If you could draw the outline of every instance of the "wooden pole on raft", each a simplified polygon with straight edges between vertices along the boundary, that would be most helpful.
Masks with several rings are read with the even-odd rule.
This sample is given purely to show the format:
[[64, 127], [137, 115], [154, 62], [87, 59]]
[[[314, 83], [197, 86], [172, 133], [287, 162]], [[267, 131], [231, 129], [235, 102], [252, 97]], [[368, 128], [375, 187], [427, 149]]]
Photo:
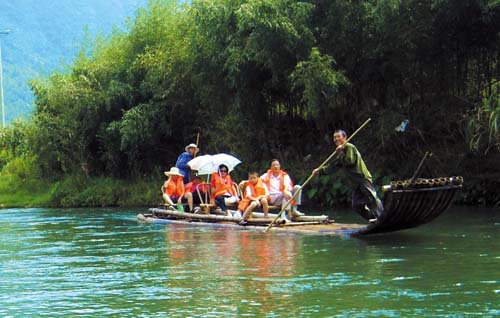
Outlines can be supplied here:
[[[312, 173], [311, 174], [302, 185], [300, 191], [295, 192], [293, 196], [292, 197], [279, 212], [278, 214], [268, 226], [265, 231], [266, 232], [271, 228], [276, 221], [288, 207], [291, 203], [308, 183], [310, 182], [315, 175], [316, 174]], [[347, 143], [361, 130], [370, 122], [371, 118], [369, 118], [346, 140], [346, 144]], [[337, 153], [337, 147], [332, 154], [320, 165], [317, 169], [323, 168]]]
[[410, 180], [412, 182], [417, 176], [420, 171], [421, 168], [424, 162], [427, 158], [432, 156], [432, 153], [426, 152], [420, 163], [417, 168]]
[[[196, 141], [196, 145], [198, 148], [199, 150], [199, 140], [200, 134], [198, 131]], [[197, 156], [197, 152], [196, 151], [193, 157], [196, 157]]]
[[[199, 142], [200, 136], [200, 132], [198, 132], [197, 135], [196, 141], [196, 145], [198, 148], [199, 150]], [[206, 201], [208, 201], [208, 191], [205, 191], [205, 203], [210, 203]], [[196, 151], [193, 157], [195, 158], [197, 155]], [[209, 208], [207, 206], [207, 211], [205, 212], [209, 212]], [[207, 186], [208, 184], [208, 175], [207, 177]], [[201, 197], [199, 193], [199, 189], [198, 191], [198, 195]]]

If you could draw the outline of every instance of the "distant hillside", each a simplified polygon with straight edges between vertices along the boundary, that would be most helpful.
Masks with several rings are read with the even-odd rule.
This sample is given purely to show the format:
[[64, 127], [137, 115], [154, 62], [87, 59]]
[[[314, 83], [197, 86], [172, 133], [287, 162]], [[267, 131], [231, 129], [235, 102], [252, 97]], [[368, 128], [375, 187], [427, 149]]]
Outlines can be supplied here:
[[105, 35], [110, 33], [115, 26], [123, 30], [127, 17], [133, 17], [136, 10], [147, 5], [148, 0], [0, 0], [0, 31], [11, 29], [10, 35], [1, 35], [0, 39], [2, 46], [4, 91], [7, 122], [20, 117], [24, 117], [33, 110], [33, 97], [28, 85], [28, 80], [41, 75], [46, 75], [57, 69], [63, 69], [64, 65], [71, 62], [81, 46], [87, 32], [92, 37], [100, 33]]

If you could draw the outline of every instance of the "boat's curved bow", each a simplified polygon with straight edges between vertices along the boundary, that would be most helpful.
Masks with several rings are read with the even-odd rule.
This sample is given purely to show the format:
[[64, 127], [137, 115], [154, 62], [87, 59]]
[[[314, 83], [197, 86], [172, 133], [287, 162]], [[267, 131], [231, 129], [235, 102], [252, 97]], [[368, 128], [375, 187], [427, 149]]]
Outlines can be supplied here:
[[385, 189], [384, 206], [384, 211], [377, 221], [353, 232], [352, 235], [363, 235], [396, 231], [416, 227], [430, 222], [444, 212], [452, 203], [456, 193], [462, 186], [463, 179], [460, 177], [450, 177], [452, 178], [425, 179], [420, 179], [415, 181], [409, 182], [394, 183]]

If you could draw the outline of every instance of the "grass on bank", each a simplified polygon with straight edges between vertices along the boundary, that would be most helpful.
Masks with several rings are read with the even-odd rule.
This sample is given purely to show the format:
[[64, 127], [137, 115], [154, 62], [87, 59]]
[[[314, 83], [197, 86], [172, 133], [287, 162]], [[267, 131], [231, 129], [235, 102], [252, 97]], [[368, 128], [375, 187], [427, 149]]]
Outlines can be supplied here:
[[66, 207], [94, 207], [117, 206], [125, 207], [128, 206], [147, 206], [156, 205], [162, 201], [160, 189], [163, 180], [149, 180], [145, 179], [128, 181], [102, 177], [94, 178], [89, 178], [82, 176], [71, 176], [52, 185], [50, 199], [48, 203], [49, 206]]
[[34, 159], [29, 157], [18, 157], [13, 159], [4, 165], [0, 173], [0, 207], [27, 207], [42, 206], [50, 200], [50, 183], [42, 180], [37, 176], [37, 169], [33, 169]]
[[13, 207], [32, 207], [45, 206], [50, 199], [50, 183], [35, 179], [28, 180], [24, 179], [24, 180], [15, 175], [6, 175], [2, 174], [0, 177], [0, 207], [4, 208]]
[[35, 159], [30, 157], [17, 157], [8, 162], [2, 169], [0, 173], [0, 208], [17, 207], [84, 207], [131, 206], [149, 206], [158, 204], [161, 200], [160, 188], [163, 181], [162, 177], [136, 180], [122, 180], [100, 177], [87, 177], [80, 175], [69, 175], [59, 181], [49, 181], [42, 178], [35, 164]]

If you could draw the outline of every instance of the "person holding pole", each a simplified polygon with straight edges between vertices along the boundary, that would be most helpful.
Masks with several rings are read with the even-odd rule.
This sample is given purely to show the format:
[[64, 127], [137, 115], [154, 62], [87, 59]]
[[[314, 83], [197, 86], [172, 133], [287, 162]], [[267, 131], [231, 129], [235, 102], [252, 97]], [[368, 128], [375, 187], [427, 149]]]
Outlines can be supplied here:
[[[326, 166], [338, 153], [338, 148], [336, 148], [333, 153], [332, 153], [321, 163], [317, 169], [314, 169], [310, 176], [305, 180], [301, 187], [304, 188], [312, 179], [315, 175], [319, 174], [319, 170]], [[282, 215], [283, 212], [292, 201], [289, 201], [280, 211], [277, 215], [267, 227], [264, 232], [267, 232], [273, 225]], [[369, 117], [349, 138], [343, 143], [347, 143], [372, 120]], [[298, 191], [292, 196], [292, 200], [296, 198], [302, 191]]]
[[176, 162], [175, 167], [177, 167], [182, 175], [184, 184], [186, 184], [190, 182], [190, 174], [191, 170], [188, 164], [189, 161], [193, 159], [196, 155], [198, 153], [199, 149], [196, 144], [191, 143], [185, 147], [185, 152], [181, 153], [178, 158]]
[[331, 173], [337, 169], [343, 169], [347, 171], [352, 185], [352, 204], [353, 210], [371, 222], [376, 222], [383, 212], [383, 206], [381, 201], [378, 197], [372, 182], [372, 177], [365, 164], [357, 148], [352, 144], [348, 142], [346, 133], [342, 130], [336, 130], [333, 135], [333, 140], [336, 146], [337, 157], [327, 166], [320, 167], [313, 170], [314, 175]]

